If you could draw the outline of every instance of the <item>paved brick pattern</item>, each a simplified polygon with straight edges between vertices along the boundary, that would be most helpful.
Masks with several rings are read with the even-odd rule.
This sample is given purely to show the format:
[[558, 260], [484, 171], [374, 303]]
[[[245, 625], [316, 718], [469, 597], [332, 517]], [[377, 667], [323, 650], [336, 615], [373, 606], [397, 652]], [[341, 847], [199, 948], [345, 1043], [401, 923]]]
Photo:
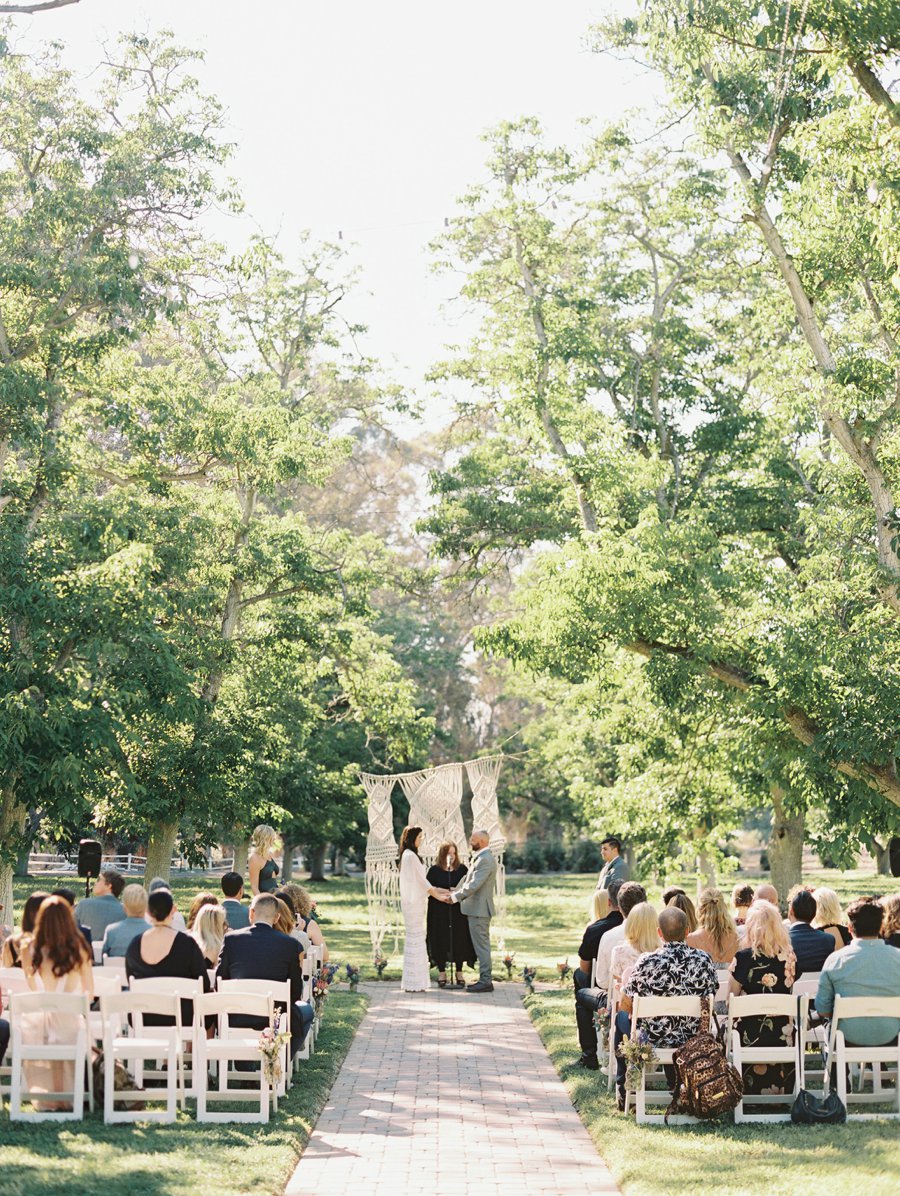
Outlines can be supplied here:
[[516, 1190], [523, 1193], [617, 1193], [617, 1188], [576, 1113], [521, 1002], [521, 984], [501, 984], [491, 994], [471, 995], [451, 989], [404, 995], [392, 984], [365, 985], [371, 1003], [305, 1152], [287, 1188], [285, 1196], [403, 1196], [408, 1192], [426, 1192], [433, 1196], [478, 1196]]

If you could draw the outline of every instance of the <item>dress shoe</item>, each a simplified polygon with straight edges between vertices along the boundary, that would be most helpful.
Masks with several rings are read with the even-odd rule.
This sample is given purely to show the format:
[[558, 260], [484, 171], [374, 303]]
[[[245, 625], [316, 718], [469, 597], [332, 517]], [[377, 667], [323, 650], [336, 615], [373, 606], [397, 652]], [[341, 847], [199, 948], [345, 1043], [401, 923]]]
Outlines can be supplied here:
[[577, 1065], [586, 1069], [595, 1071], [599, 1069], [599, 1062], [596, 1054], [591, 1054], [583, 1053], [577, 1061]]
[[479, 981], [466, 986], [466, 991], [471, 993], [494, 992], [494, 987], [492, 983], [484, 983]]

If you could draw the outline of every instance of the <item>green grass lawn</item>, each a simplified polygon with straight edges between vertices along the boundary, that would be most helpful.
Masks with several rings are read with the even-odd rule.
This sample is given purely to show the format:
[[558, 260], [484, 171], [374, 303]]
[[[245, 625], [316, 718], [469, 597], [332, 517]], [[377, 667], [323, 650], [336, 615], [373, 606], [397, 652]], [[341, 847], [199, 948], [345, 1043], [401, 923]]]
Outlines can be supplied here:
[[599, 1150], [626, 1196], [856, 1196], [895, 1196], [900, 1175], [900, 1134], [897, 1121], [865, 1122], [842, 1126], [804, 1127], [781, 1124], [735, 1126], [728, 1123], [664, 1128], [640, 1126], [617, 1112], [614, 1099], [606, 1094], [606, 1077], [572, 1066], [577, 1055], [571, 994], [550, 991], [527, 998], [529, 1011], [555, 1066]]
[[100, 1111], [80, 1122], [26, 1124], [9, 1122], [7, 1110], [0, 1117], [0, 1186], [3, 1196], [78, 1196], [105, 1191], [130, 1196], [193, 1196], [207, 1192], [222, 1196], [241, 1196], [249, 1192], [269, 1196], [281, 1193], [307, 1141], [365, 1011], [366, 997], [343, 990], [330, 996], [313, 1058], [303, 1061], [300, 1075], [268, 1125], [240, 1124], [197, 1124], [190, 1115], [180, 1114], [177, 1123], [104, 1126]]

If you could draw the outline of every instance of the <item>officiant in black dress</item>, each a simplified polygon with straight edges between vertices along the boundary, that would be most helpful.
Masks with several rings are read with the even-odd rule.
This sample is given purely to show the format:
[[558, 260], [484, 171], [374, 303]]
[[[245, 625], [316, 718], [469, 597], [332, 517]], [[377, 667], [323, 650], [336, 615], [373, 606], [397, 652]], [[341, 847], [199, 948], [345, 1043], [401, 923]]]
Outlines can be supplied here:
[[[464, 963], [474, 968], [476, 957], [468, 926], [468, 920], [457, 903], [448, 904], [429, 896], [427, 914], [427, 949], [430, 962], [439, 972], [439, 987], [447, 987], [446, 966], [449, 961], [456, 965], [456, 987], [464, 987], [465, 983], [461, 974]], [[435, 863], [427, 872], [427, 880], [432, 887], [450, 890], [458, 887], [468, 872], [467, 867], [459, 861], [457, 846], [452, 842], [445, 842], [440, 846]]]

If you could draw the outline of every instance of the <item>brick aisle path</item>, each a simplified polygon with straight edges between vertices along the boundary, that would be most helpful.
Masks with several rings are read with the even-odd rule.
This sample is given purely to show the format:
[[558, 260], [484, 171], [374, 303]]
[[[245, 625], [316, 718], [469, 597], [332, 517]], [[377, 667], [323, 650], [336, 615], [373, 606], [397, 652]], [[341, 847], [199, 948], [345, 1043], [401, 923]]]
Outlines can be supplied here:
[[284, 1196], [404, 1196], [412, 1191], [434, 1196], [494, 1196], [496, 1192], [617, 1194], [618, 1190], [575, 1111], [522, 1004], [520, 984], [500, 983], [492, 994], [470, 995], [460, 991], [435, 989], [425, 994], [402, 994], [395, 985], [373, 983], [365, 986], [371, 1003], [305, 1151]]

